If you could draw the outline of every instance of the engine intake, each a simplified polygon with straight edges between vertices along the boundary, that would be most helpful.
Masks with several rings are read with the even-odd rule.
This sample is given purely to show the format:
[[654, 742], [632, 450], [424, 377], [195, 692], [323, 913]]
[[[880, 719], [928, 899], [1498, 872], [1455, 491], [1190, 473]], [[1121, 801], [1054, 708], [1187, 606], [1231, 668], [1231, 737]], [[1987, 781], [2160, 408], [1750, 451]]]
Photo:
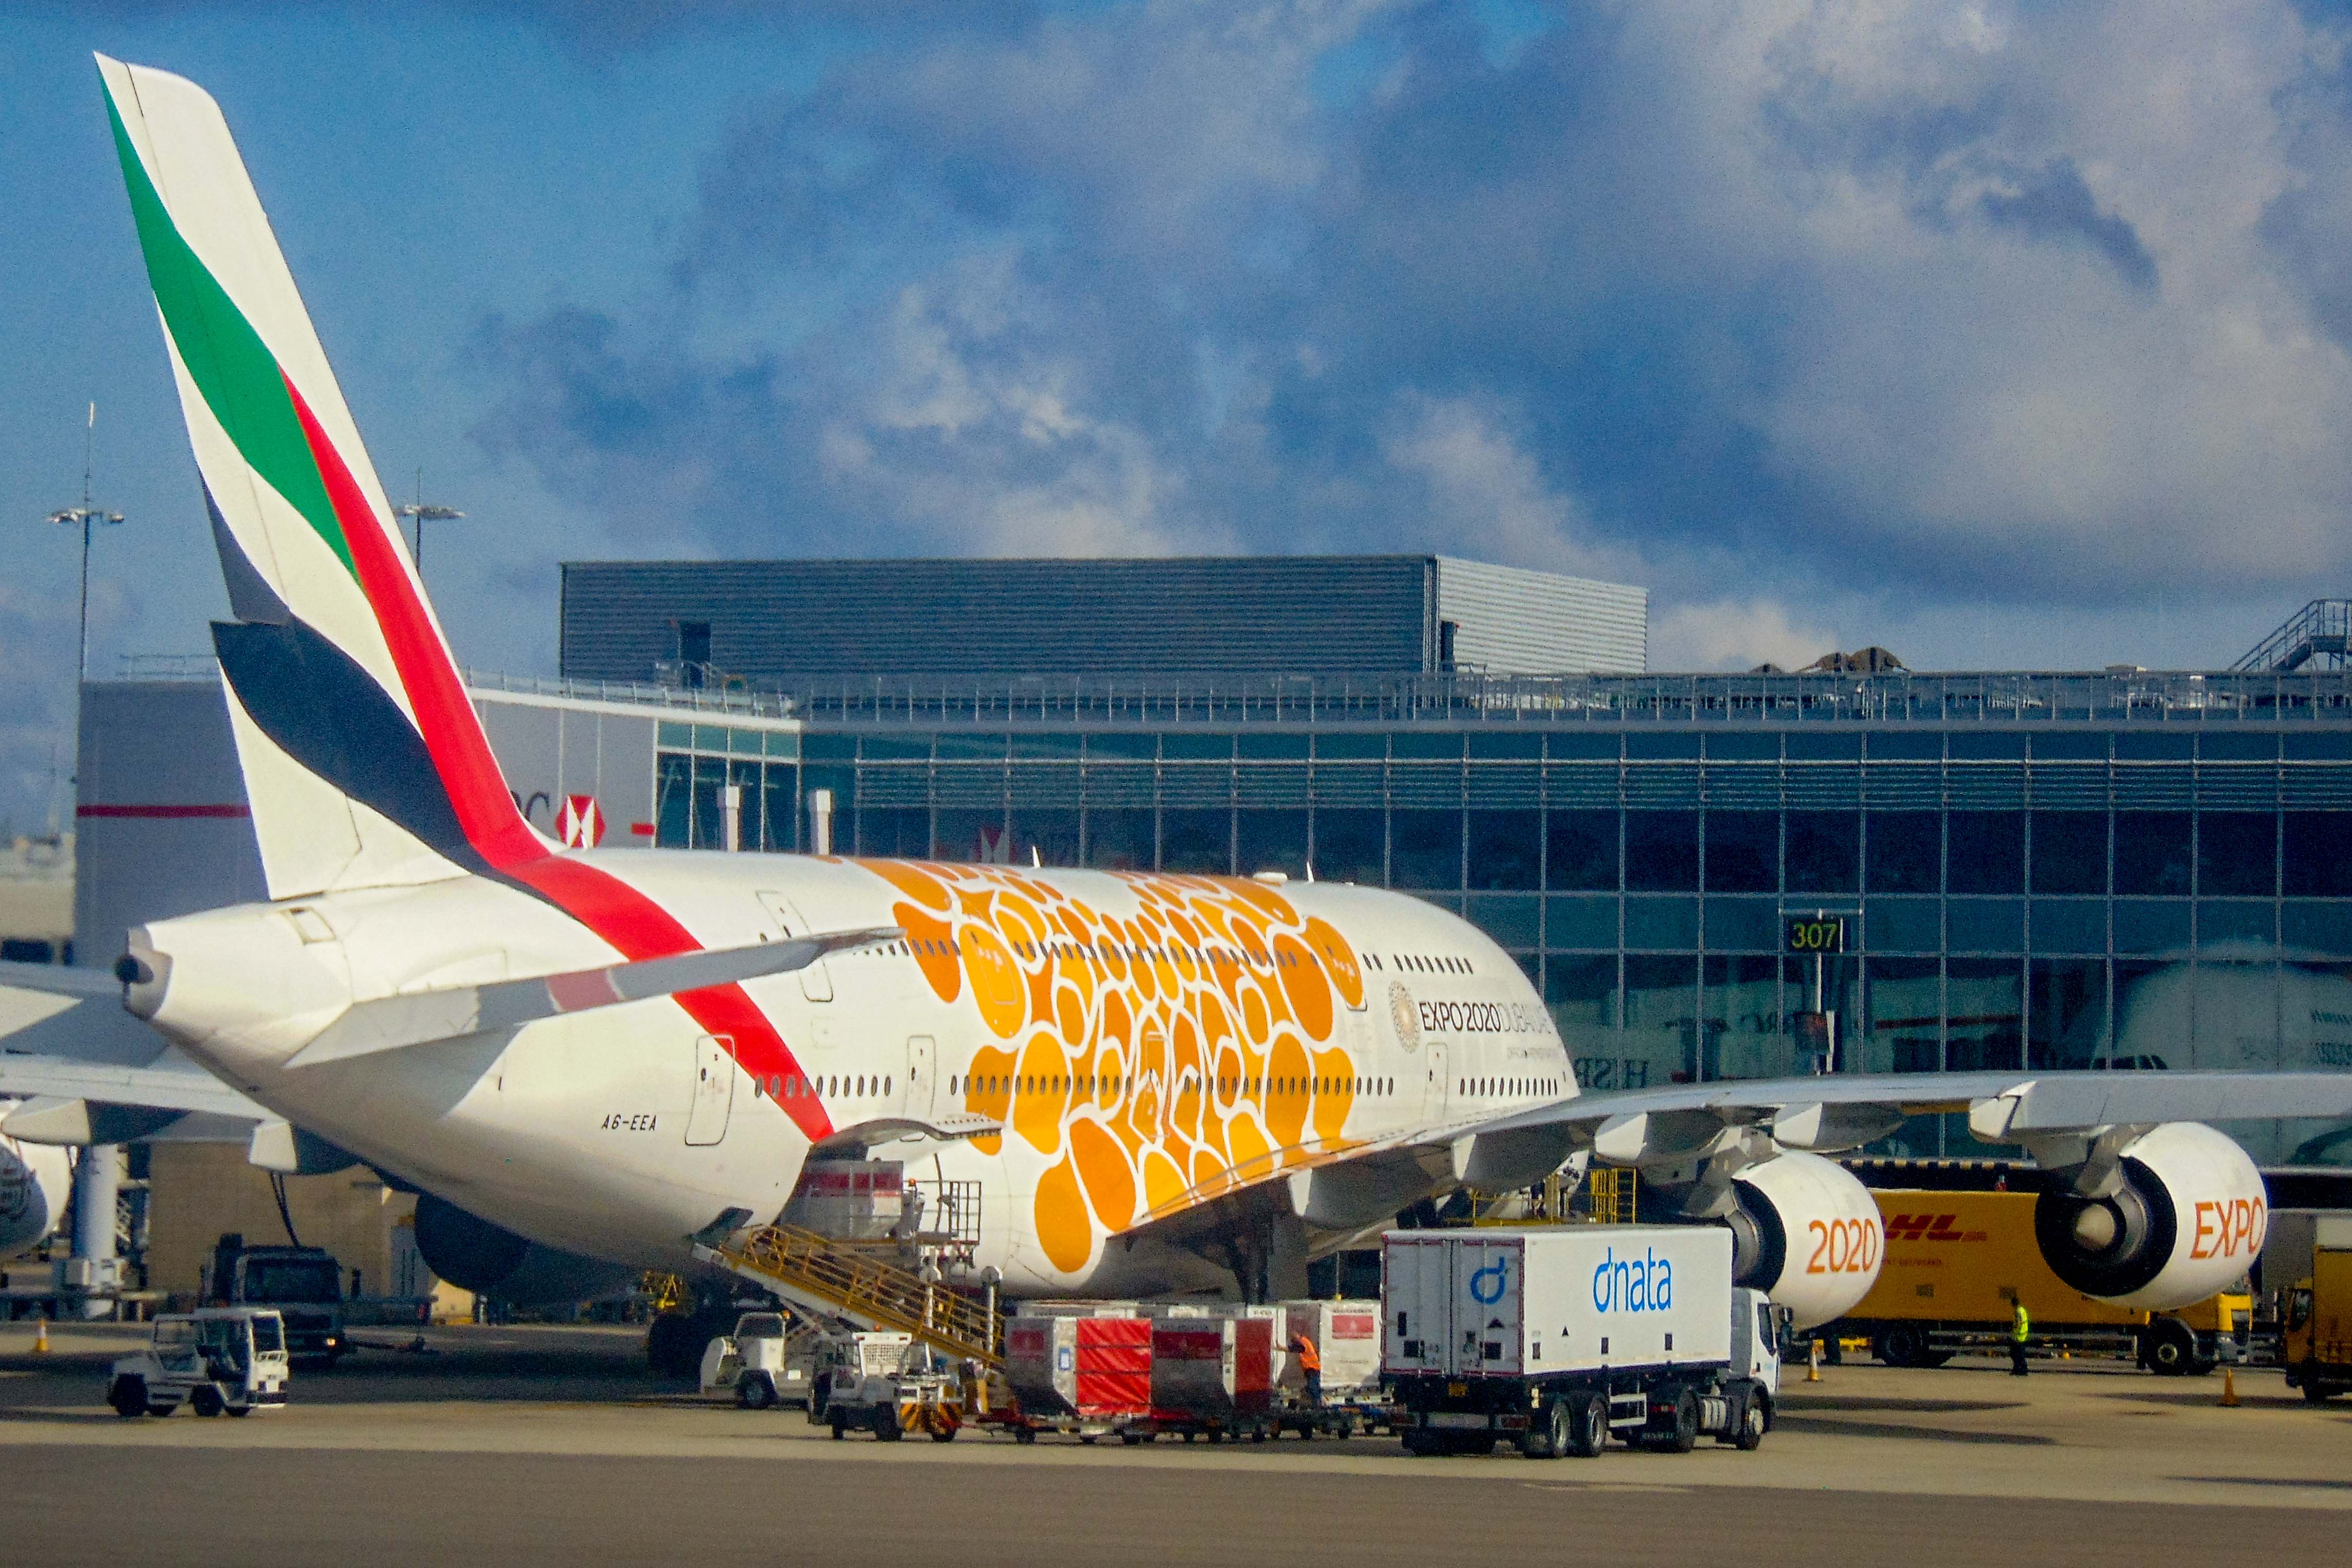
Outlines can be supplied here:
[[2180, 1122], [2157, 1126], [2119, 1152], [2119, 1184], [2107, 1195], [2089, 1198], [2063, 1187], [2042, 1194], [2034, 1206], [2035, 1237], [2046, 1262], [2062, 1281], [2088, 1296], [2131, 1308], [2166, 1311], [2205, 1300], [2244, 1276], [2260, 1254], [2267, 1224], [2266, 1189], [2257, 1168], [2234, 1140], [2202, 1123]]
[[1767, 1292], [1773, 1300], [1790, 1309], [1796, 1327], [1811, 1327], [1843, 1316], [1864, 1297], [1876, 1281], [1885, 1253], [1881, 1212], [1867, 1188], [1842, 1166], [1817, 1155], [1791, 1151], [1741, 1171], [1733, 1181], [1738, 1207], [1726, 1219], [1733, 1233], [1735, 1282]]

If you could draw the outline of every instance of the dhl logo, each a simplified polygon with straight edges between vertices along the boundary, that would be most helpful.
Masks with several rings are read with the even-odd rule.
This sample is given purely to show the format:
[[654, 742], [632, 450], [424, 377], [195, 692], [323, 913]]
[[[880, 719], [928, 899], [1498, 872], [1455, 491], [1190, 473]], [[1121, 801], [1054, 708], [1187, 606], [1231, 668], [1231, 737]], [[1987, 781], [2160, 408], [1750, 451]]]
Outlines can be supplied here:
[[1964, 1233], [1955, 1228], [1957, 1214], [1929, 1215], [1895, 1214], [1887, 1217], [1885, 1223], [1885, 1237], [1889, 1243], [1899, 1241], [1958, 1241], [1965, 1239]]
[[2191, 1257], [2195, 1259], [2236, 1257], [2242, 1253], [2251, 1256], [2260, 1251], [2266, 1224], [2266, 1204], [2260, 1198], [2242, 1198], [2224, 1201], [2200, 1201], [2194, 1205]]

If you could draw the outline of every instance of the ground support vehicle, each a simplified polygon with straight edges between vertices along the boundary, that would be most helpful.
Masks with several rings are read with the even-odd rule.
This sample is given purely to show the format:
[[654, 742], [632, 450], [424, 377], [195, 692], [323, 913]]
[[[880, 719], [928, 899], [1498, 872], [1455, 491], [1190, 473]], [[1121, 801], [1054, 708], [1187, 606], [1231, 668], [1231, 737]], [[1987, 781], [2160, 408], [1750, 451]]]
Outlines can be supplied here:
[[1759, 1445], [1771, 1424], [1786, 1315], [1761, 1293], [1731, 1285], [1731, 1235], [1720, 1227], [1600, 1226], [1388, 1233], [1384, 1237], [1381, 1364], [1393, 1387], [1405, 1450], [1417, 1455], [1488, 1452], [1508, 1440], [1531, 1458], [1597, 1455], [1610, 1437], [1672, 1451], [1688, 1451], [1702, 1434], [1746, 1450]]
[[341, 1275], [337, 1259], [323, 1248], [295, 1246], [247, 1247], [237, 1233], [219, 1236], [208, 1277], [208, 1300], [226, 1305], [277, 1308], [284, 1321], [288, 1352], [297, 1362], [331, 1367], [352, 1347], [347, 1332]]
[[851, 1430], [868, 1431], [880, 1441], [896, 1441], [909, 1432], [923, 1433], [940, 1442], [952, 1440], [965, 1422], [964, 1382], [959, 1375], [933, 1365], [933, 1355], [904, 1333], [858, 1331], [827, 1335], [817, 1351], [808, 1408], [811, 1424], [829, 1426], [836, 1441]]
[[804, 1328], [795, 1334], [785, 1314], [772, 1310], [741, 1313], [731, 1334], [714, 1338], [706, 1348], [698, 1384], [703, 1393], [731, 1392], [744, 1408], [763, 1409], [782, 1404], [807, 1406], [821, 1331]]
[[2282, 1362], [2288, 1384], [2300, 1389], [2306, 1400], [2317, 1405], [2352, 1389], [2352, 1218], [2323, 1217], [2317, 1220], [2309, 1273], [2288, 1289], [2282, 1326]]
[[1848, 1316], [1812, 1331], [1831, 1345], [1846, 1337], [1867, 1338], [1877, 1359], [1892, 1366], [1940, 1366], [1957, 1353], [2008, 1354], [2015, 1304], [2021, 1298], [2031, 1319], [2030, 1353], [2128, 1356], [2159, 1375], [2198, 1375], [2246, 1358], [2252, 1319], [2252, 1297], [2225, 1293], [2172, 1313], [2155, 1313], [2099, 1301], [2068, 1286], [2051, 1270], [2035, 1238], [2033, 1194], [1884, 1189], [1874, 1192], [1882, 1215], [1885, 1250], [1877, 1283]]
[[272, 1309], [206, 1308], [189, 1313], [160, 1315], [152, 1320], [149, 1345], [113, 1363], [107, 1401], [121, 1417], [167, 1416], [185, 1403], [199, 1416], [244, 1416], [257, 1409], [285, 1405], [289, 1364], [281, 1314]]
[[1040, 1431], [1068, 1432], [1085, 1442], [1149, 1426], [1151, 1417], [1152, 1321], [1129, 1307], [1051, 1304], [1035, 1310], [1025, 1309], [1006, 1325], [1003, 1375], [1018, 1404], [1002, 1421], [1022, 1441], [1032, 1441]]

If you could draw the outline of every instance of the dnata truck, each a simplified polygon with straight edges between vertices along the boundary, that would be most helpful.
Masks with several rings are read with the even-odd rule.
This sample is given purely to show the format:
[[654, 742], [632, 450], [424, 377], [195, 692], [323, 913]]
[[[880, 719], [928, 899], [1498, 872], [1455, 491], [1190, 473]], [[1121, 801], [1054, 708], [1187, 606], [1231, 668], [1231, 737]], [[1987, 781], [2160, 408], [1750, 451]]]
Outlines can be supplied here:
[[1388, 1233], [1384, 1237], [1381, 1367], [1394, 1392], [1404, 1445], [1410, 1454], [1487, 1453], [1507, 1438], [1530, 1458], [1597, 1455], [1612, 1435], [1630, 1444], [1686, 1453], [1703, 1433], [1743, 1450], [1756, 1448], [1771, 1425], [1786, 1316], [1760, 1292], [1732, 1286], [1731, 1233], [1722, 1227], [1608, 1226]]
[[1877, 1282], [1844, 1318], [1816, 1331], [1832, 1345], [1843, 1337], [1868, 1337], [1878, 1360], [1894, 1366], [1934, 1367], [1962, 1352], [2006, 1353], [2017, 1301], [2027, 1307], [2035, 1352], [2129, 1355], [2159, 1375], [2200, 1374], [2243, 1359], [2253, 1304], [2248, 1295], [2225, 1293], [2173, 1312], [2155, 1313], [2095, 1300], [2062, 1281], [2047, 1264], [2034, 1234], [2035, 1195], [2026, 1193], [1883, 1189], [1874, 1194], [1881, 1211], [1885, 1254]]
[[2315, 1220], [2308, 1271], [2287, 1289], [2282, 1331], [2282, 1357], [2286, 1382], [2315, 1405], [2352, 1389], [2352, 1219], [2324, 1215]]

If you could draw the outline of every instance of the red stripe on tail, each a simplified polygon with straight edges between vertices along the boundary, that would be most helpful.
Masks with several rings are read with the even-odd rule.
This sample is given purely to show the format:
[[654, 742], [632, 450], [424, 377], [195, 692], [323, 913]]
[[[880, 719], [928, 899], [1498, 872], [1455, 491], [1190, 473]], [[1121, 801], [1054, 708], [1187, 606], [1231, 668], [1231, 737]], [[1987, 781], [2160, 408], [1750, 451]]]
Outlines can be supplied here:
[[[701, 945], [677, 921], [646, 894], [602, 870], [555, 854], [517, 809], [450, 657], [406, 571], [351, 471], [289, 379], [285, 384], [359, 575], [437, 771], [469, 844], [495, 869], [538, 892], [593, 931], [630, 961], [701, 950]], [[706, 1033], [727, 1041], [737, 1062], [755, 1077], [801, 1073], [795, 1058], [771, 1022], [738, 984], [677, 994], [676, 1000]], [[814, 1142], [834, 1130], [819, 1100], [805, 1095], [777, 1101]]]

